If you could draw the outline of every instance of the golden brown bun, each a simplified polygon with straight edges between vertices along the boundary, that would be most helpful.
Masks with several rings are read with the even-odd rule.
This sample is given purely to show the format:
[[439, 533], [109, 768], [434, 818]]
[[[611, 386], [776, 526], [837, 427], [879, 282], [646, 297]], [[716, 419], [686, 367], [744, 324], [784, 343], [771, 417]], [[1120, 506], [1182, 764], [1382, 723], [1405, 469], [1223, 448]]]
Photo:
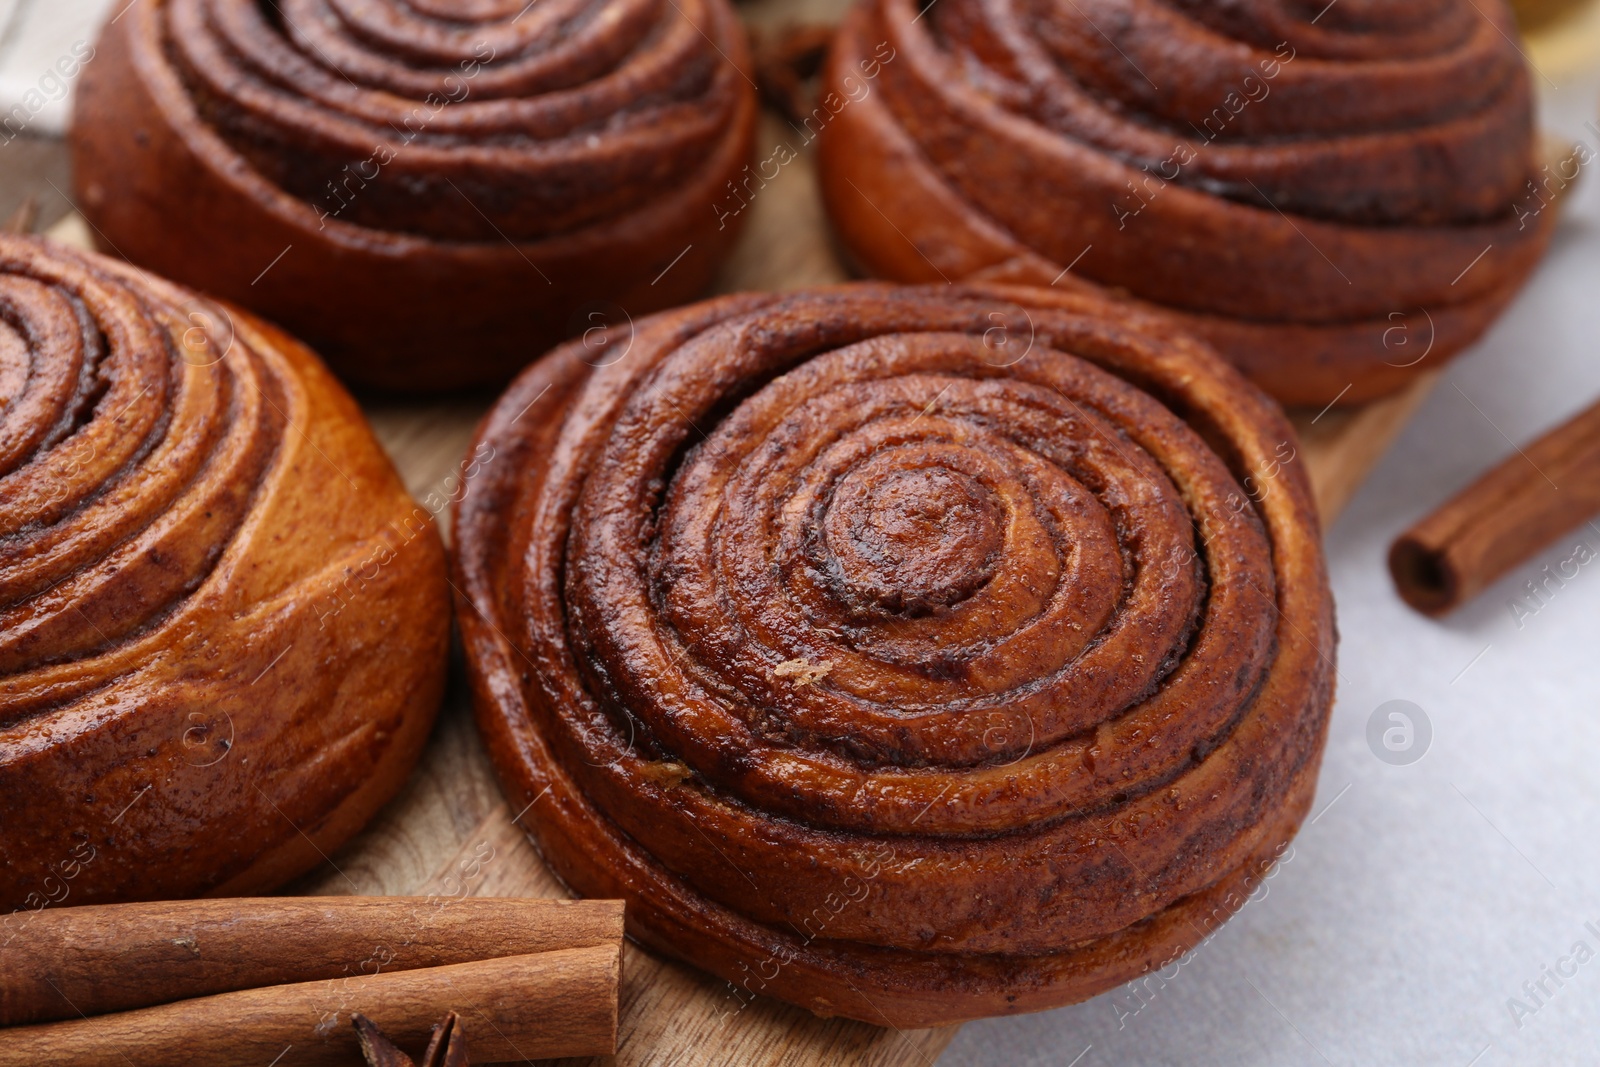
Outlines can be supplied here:
[[1528, 78], [1504, 0], [1349, 3], [1309, 6], [1284, 0], [1082, 0], [1073, 4], [939, 0], [920, 15], [917, 0], [862, 0], [842, 25], [823, 78], [824, 104], [842, 101], [819, 139], [822, 189], [832, 219], [849, 252], [866, 272], [899, 281], [983, 279], [1117, 292], [1201, 335], [1281, 402], [1317, 406], [1364, 401], [1399, 389], [1475, 340], [1510, 301], [1544, 252], [1555, 220], [1551, 189], [1535, 187], [1533, 114]]
[[1236, 909], [1294, 832], [1311, 801], [1334, 684], [1333, 612], [1313, 507], [1292, 431], [1276, 406], [1206, 348], [1112, 302], [1042, 289], [858, 285], [791, 294], [734, 296], [655, 316], [593, 348], [568, 344], [523, 374], [485, 420], [475, 447], [493, 459], [456, 509], [458, 607], [482, 731], [514, 809], [523, 807], [547, 861], [581, 894], [628, 898], [630, 930], [644, 942], [721, 976], [729, 1012], [760, 992], [824, 1013], [906, 1028], [1073, 1003], [1171, 961]]
[[73, 136], [76, 189], [104, 249], [251, 309], [307, 339], [347, 381], [411, 391], [503, 383], [538, 353], [621, 307], [636, 315], [692, 299], [706, 284], [737, 230], [715, 207], [750, 156], [756, 108], [742, 31], [725, 0], [484, 0], [463, 10], [434, 2], [307, 0], [264, 6], [250, 0], [146, 0], [107, 27], [81, 80]]
[[430, 516], [413, 503], [349, 397], [308, 350], [274, 328], [120, 263], [33, 239], [3, 237], [0, 245], [0, 526], [0, 908], [264, 892], [322, 862], [397, 791], [421, 750], [441, 698], [449, 627], [443, 551]]

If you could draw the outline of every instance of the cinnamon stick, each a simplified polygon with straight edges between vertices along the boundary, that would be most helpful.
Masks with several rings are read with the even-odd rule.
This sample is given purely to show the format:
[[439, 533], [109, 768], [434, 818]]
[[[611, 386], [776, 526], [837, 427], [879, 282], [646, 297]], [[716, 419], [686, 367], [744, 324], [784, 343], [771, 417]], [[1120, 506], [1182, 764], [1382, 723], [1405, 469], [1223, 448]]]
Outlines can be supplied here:
[[1410, 605], [1427, 615], [1440, 616], [1470, 599], [1515, 566], [1600, 511], [1600, 401], [1511, 456], [1396, 540], [1389, 553], [1389, 566], [1399, 593]]
[[622, 902], [519, 899], [325, 897], [321, 898], [248, 898], [87, 906], [14, 913], [0, 921], [0, 1026], [33, 1023], [120, 1011], [242, 989], [440, 966], [496, 957], [619, 944], [623, 933]]
[[90, 1018], [13, 1028], [0, 1033], [0, 1067], [163, 1067], [179, 1063], [226, 1067], [341, 1067], [360, 1060], [361, 1051], [352, 1015], [366, 1016], [400, 1048], [423, 1052], [442, 1013], [453, 1010], [472, 1032], [472, 1057], [482, 1063], [612, 1054], [616, 1046], [620, 943], [421, 969], [245, 990]]

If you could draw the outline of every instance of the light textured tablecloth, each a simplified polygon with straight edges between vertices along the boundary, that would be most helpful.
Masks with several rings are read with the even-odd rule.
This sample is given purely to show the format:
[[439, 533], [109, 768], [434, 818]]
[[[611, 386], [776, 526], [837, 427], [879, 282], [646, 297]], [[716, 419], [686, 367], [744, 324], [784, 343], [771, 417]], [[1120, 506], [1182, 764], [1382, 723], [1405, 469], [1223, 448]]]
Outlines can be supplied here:
[[[1313, 823], [1261, 895], [1163, 983], [1149, 984], [1143, 1004], [1126, 989], [1060, 1012], [967, 1025], [942, 1061], [948, 1067], [1405, 1065], [1419, 1067], [1592, 1066], [1600, 1062], [1600, 956], [1578, 965], [1576, 943], [1600, 955], [1600, 562], [1591, 563], [1531, 615], [1511, 608], [1527, 580], [1570, 557], [1579, 540], [1600, 554], [1600, 529], [1577, 530], [1443, 624], [1406, 610], [1391, 589], [1383, 558], [1393, 536], [1498, 459], [1600, 395], [1600, 175], [1588, 173], [1567, 205], [1552, 253], [1527, 291], [1486, 340], [1459, 361], [1328, 537], [1341, 631], [1339, 695]], [[113, 0], [0, 0], [0, 107], [9, 108], [110, 8]], [[1366, 740], [1368, 718], [1381, 704], [1398, 698], [1420, 705], [1433, 728], [1430, 750], [1415, 764], [1393, 767], [1375, 757]], [[1600, 153], [1600, 129], [1587, 128], [1600, 100], [1600, 70], [1541, 78], [1546, 126]], [[59, 130], [67, 111], [55, 103], [37, 120]]]

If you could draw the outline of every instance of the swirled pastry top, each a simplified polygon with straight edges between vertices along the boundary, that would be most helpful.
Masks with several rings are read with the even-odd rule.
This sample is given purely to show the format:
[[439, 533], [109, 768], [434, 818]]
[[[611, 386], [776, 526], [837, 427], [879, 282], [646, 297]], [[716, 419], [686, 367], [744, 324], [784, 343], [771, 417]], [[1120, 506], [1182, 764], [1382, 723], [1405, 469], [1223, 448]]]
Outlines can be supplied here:
[[1505, 215], [1528, 177], [1531, 153], [1530, 93], [1524, 62], [1507, 34], [1515, 32], [1501, 5], [1487, 5], [1488, 15], [1468, 0], [1340, 3], [1318, 15], [1309, 5], [1270, 0], [1221, 5], [1200, 0], [1094, 0], [1081, 6], [960, 0], [930, 12], [930, 31], [960, 67], [978, 68], [1005, 108], [1176, 183], [1244, 203], [1333, 221], [1422, 225], [1477, 221]]
[[186, 896], [212, 890], [271, 888], [302, 871], [350, 834], [398, 788], [425, 738], [441, 693], [448, 624], [442, 550], [428, 514], [415, 507], [351, 401], [310, 354], [274, 329], [128, 266], [35, 240], [0, 236], [0, 812], [0, 905], [22, 906], [74, 844], [104, 855], [71, 882], [73, 902]]
[[[1331, 691], [1332, 614], [1306, 486], [1282, 415], [1198, 343], [1150, 333], [1154, 324], [1101, 301], [1035, 290], [858, 286], [806, 294], [729, 298], [654, 317], [605, 345], [607, 366], [589, 373], [581, 343], [560, 350], [513, 385], [480, 432], [509, 462], [458, 506], [464, 625], [491, 752], [515, 792], [555, 791], [554, 807], [534, 811], [547, 854], [581, 890], [621, 889], [641, 902], [645, 935], [722, 974], [773, 949], [810, 960], [766, 990], [821, 1010], [873, 1017], [842, 974], [895, 1002], [895, 1024], [1065, 1002], [1087, 988], [1061, 975], [1139, 924], [1210, 887], [1289, 833], [1313, 776]], [[827, 910], [826, 934], [797, 935], [842, 885], [869, 887], [856, 907]]]
[[[1222, 5], [1196, 0], [1101, 0], [1065, 5], [1037, 0], [960, 0], [932, 5], [913, 62], [928, 61], [917, 73], [932, 85], [952, 75], [1001, 109], [1170, 182], [1249, 205], [1340, 222], [1422, 225], [1481, 221], [1506, 215], [1528, 178], [1532, 151], [1531, 99], [1526, 67], [1513, 42], [1514, 26], [1503, 4], [1486, 5], [1487, 13], [1468, 0], [1340, 3], [1312, 22], [1311, 6], [1274, 0]], [[906, 117], [926, 131], [930, 108], [906, 99]], [[946, 145], [932, 136], [925, 146], [942, 159]], [[982, 200], [998, 210], [1003, 192], [992, 189]], [[901, 0], [887, 0], [885, 14], [897, 13]]]
[[1048, 0], [863, 0], [844, 20], [823, 84], [835, 100], [849, 98], [821, 135], [822, 181], [829, 209], [853, 254], [871, 271], [901, 281], [968, 278], [1103, 287], [1167, 311], [1181, 329], [1201, 335], [1281, 400], [1320, 407], [1339, 396], [1358, 402], [1398, 389], [1424, 368], [1390, 343], [1395, 320], [1426, 315], [1436, 342], [1428, 369], [1476, 339], [1516, 292], [1546, 247], [1556, 215], [1549, 201], [1576, 173], [1538, 175], [1530, 80], [1503, 0], [1390, 0], [1320, 5], [1288, 0], [1087, 0], [1063, 4]]
[[638, 208], [697, 173], [728, 133], [745, 90], [739, 71], [722, 54], [731, 50], [732, 19], [712, 0], [482, 0], [464, 3], [351, 0], [289, 0], [266, 6], [251, 0], [163, 0], [159, 16], [164, 53], [192, 96], [201, 118], [270, 181], [327, 217], [367, 227], [461, 241], [529, 240], [570, 231]]
[[[52, 663], [65, 678], [77, 673], [64, 665], [115, 648], [170, 615], [212, 571], [222, 548], [237, 534], [286, 432], [281, 387], [246, 342], [208, 332], [228, 320], [218, 307], [163, 288], [136, 288], [72, 255], [47, 255], [38, 244], [7, 242], [1, 246], [0, 394], [8, 399], [0, 415], [0, 673], [10, 674]], [[45, 686], [52, 704], [102, 680], [87, 674], [76, 684]], [[213, 349], [239, 347], [226, 363], [213, 364]], [[191, 310], [208, 324], [199, 328], [185, 318]], [[13, 705], [5, 717], [14, 721], [22, 710]]]

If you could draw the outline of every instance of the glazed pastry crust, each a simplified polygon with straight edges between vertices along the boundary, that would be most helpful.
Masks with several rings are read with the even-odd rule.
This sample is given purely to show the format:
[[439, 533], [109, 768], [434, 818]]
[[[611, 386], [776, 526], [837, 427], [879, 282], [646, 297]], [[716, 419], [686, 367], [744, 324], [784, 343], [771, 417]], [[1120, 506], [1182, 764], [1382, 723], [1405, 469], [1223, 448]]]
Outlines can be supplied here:
[[541, 351], [624, 307], [634, 315], [690, 300], [704, 288], [739, 230], [718, 217], [716, 204], [750, 158], [756, 111], [744, 36], [725, 0], [559, 0], [517, 19], [526, 4], [487, 4], [469, 21], [430, 16], [416, 5], [319, 0], [282, 4], [281, 26], [247, 0], [161, 0], [136, 5], [106, 30], [80, 86], [72, 135], [78, 201], [104, 248], [201, 290], [240, 303], [306, 339], [348, 382], [411, 391], [503, 383]]
[[827, 1014], [908, 1028], [1073, 1003], [1173, 960], [1237, 908], [1297, 828], [1311, 800], [1333, 689], [1334, 622], [1314, 511], [1290, 427], [1275, 406], [1199, 343], [1162, 333], [1160, 320], [1100, 299], [1028, 288], [853, 286], [778, 296], [733, 296], [641, 320], [632, 335], [564, 346], [520, 377], [481, 425], [475, 449], [495, 457], [456, 507], [458, 608], [481, 729], [507, 792], [555, 871], [582, 895], [625, 896], [635, 937], [722, 977], [729, 1012], [760, 992]]
[[430, 515], [414, 504], [350, 398], [308, 350], [275, 328], [122, 264], [39, 241], [0, 238], [0, 368], [9, 402], [0, 411], [0, 807], [0, 903], [8, 911], [49, 905], [267, 892], [323, 862], [398, 790], [423, 747], [442, 694], [449, 628], [443, 550]]
[[[1529, 82], [1505, 7], [1450, 1], [1373, 10], [1339, 5], [1314, 26], [1276, 0], [1220, 7], [1179, 0], [1102, 0], [1075, 8], [980, 0], [934, 5], [922, 19], [913, 0], [865, 0], [845, 17], [823, 76], [823, 93], [849, 99], [823, 129], [819, 145], [822, 191], [836, 230], [861, 270], [896, 281], [983, 279], [1112, 293], [1171, 316], [1176, 327], [1208, 340], [1258, 384], [1287, 405], [1353, 404], [1395, 392], [1477, 339], [1512, 299], [1547, 247], [1555, 219], [1548, 176], [1537, 171]], [[1117, 54], [1095, 26], [1108, 29], [1131, 60]]]

